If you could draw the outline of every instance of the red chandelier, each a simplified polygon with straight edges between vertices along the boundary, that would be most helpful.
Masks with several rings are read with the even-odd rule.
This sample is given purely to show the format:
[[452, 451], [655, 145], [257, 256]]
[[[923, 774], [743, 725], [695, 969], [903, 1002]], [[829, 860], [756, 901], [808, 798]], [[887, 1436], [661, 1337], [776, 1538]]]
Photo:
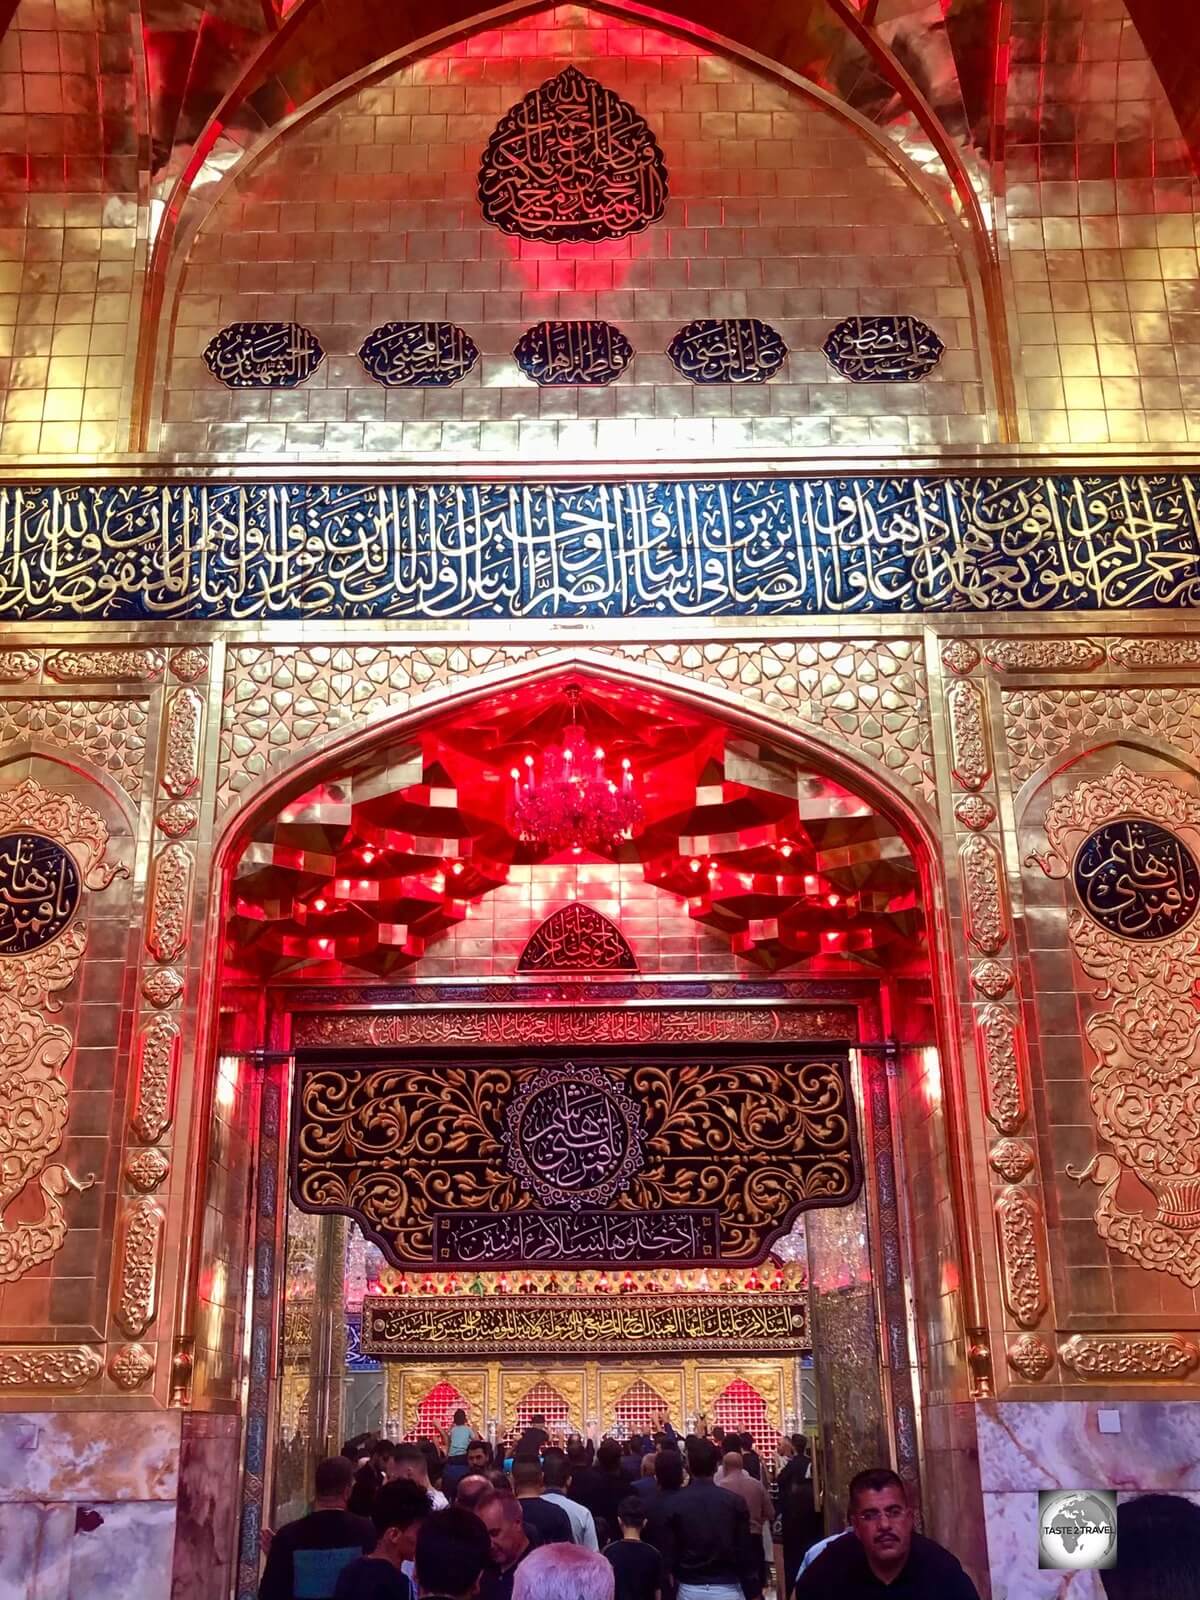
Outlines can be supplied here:
[[630, 759], [623, 758], [618, 778], [609, 776], [604, 749], [590, 744], [585, 731], [577, 722], [578, 688], [566, 690], [572, 717], [559, 744], [542, 752], [540, 769], [532, 754], [524, 757], [524, 769], [512, 767], [513, 792], [510, 816], [514, 830], [522, 842], [547, 851], [590, 848], [604, 854], [629, 837], [642, 818], [642, 808], [635, 791]]

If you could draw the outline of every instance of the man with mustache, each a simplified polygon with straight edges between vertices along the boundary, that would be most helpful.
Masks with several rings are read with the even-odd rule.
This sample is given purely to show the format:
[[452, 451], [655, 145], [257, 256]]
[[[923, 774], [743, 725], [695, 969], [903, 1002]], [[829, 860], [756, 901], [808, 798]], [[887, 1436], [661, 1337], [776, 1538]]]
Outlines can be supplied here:
[[933, 1541], [914, 1531], [913, 1516], [901, 1478], [888, 1469], [871, 1469], [853, 1477], [849, 1491], [849, 1530], [845, 1536], [834, 1539], [797, 1581], [794, 1600], [864, 1600], [886, 1596], [890, 1600], [979, 1600], [976, 1588], [955, 1557]]

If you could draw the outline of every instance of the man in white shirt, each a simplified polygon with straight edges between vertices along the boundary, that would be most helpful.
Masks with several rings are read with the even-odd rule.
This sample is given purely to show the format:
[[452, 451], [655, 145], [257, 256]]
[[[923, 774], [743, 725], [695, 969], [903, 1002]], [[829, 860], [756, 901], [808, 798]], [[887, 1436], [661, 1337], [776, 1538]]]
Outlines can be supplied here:
[[545, 1487], [542, 1495], [543, 1499], [560, 1507], [571, 1522], [573, 1539], [576, 1544], [593, 1551], [599, 1551], [598, 1539], [593, 1514], [587, 1507], [569, 1498], [570, 1465], [564, 1451], [546, 1450], [543, 1459], [543, 1475]]
[[449, 1502], [446, 1496], [430, 1484], [427, 1458], [420, 1446], [410, 1443], [402, 1443], [395, 1446], [388, 1472], [389, 1478], [404, 1478], [416, 1483], [425, 1490], [432, 1510], [438, 1511], [447, 1509]]

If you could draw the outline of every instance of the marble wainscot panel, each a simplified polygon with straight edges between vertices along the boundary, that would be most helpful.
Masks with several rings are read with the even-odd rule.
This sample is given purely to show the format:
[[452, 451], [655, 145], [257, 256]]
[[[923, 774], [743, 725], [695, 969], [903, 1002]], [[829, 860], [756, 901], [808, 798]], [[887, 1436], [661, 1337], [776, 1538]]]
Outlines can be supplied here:
[[976, 1405], [978, 1446], [993, 1600], [1105, 1600], [1099, 1574], [1039, 1571], [1037, 1564], [1038, 1490], [1055, 1488], [1112, 1487], [1122, 1499], [1152, 1491], [1200, 1495], [1200, 1403], [1145, 1401], [1108, 1402], [980, 1402]]
[[170, 1600], [180, 1453], [180, 1413], [107, 1413], [102, 1417], [66, 1412], [0, 1414], [0, 1600]]
[[184, 1413], [183, 1422], [177, 1525], [171, 1600], [211, 1600], [231, 1589], [237, 1502], [229, 1487], [238, 1481], [239, 1418], [235, 1415]]

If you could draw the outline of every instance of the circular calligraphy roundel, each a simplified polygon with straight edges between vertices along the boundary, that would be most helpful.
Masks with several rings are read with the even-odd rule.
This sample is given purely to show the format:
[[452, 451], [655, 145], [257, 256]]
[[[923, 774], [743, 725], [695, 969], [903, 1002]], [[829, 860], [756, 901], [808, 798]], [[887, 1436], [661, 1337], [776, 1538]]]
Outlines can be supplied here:
[[1078, 849], [1073, 866], [1074, 886], [1086, 913], [1106, 931], [1120, 938], [1145, 941], [1170, 937], [1191, 922], [1200, 907], [1200, 868], [1192, 851], [1174, 832], [1146, 818], [1114, 820], [1094, 830]]
[[641, 1109], [615, 1081], [598, 1068], [569, 1065], [541, 1070], [520, 1088], [506, 1112], [507, 1164], [514, 1176], [546, 1206], [565, 1206], [573, 1210], [607, 1204], [642, 1167]]
[[53, 839], [37, 833], [24, 831], [0, 835], [0, 957], [25, 955], [52, 942], [66, 929], [79, 905], [81, 889], [80, 871], [71, 854]]

